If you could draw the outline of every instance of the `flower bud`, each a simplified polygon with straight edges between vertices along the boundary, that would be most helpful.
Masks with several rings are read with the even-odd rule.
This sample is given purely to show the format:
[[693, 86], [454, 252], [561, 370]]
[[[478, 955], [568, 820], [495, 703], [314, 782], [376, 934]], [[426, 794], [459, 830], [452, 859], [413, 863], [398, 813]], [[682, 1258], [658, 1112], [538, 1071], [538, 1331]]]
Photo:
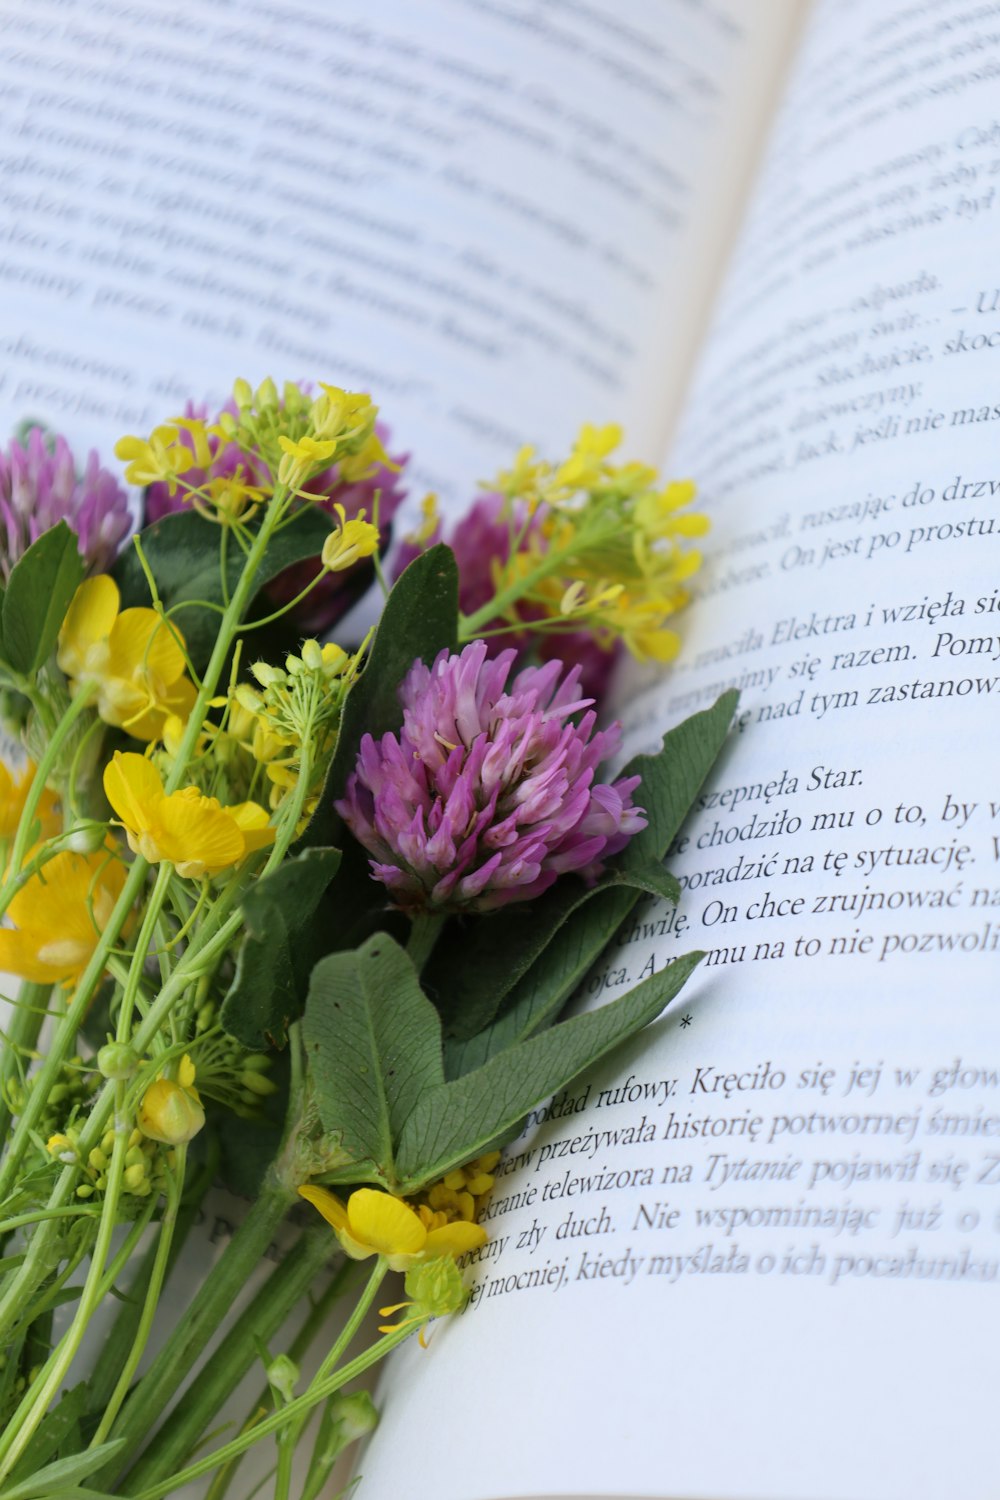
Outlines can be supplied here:
[[260, 1097], [268, 1097], [276, 1092], [278, 1086], [269, 1078], [256, 1071], [245, 1070], [240, 1074], [239, 1083], [253, 1095]]
[[189, 1141], [203, 1128], [205, 1121], [204, 1111], [196, 1091], [185, 1087], [173, 1080], [161, 1078], [155, 1081], [147, 1090], [139, 1107], [138, 1116], [139, 1127], [148, 1138], [172, 1145], [178, 1145]]
[[253, 401], [253, 393], [250, 385], [244, 378], [236, 378], [233, 387], [233, 398], [239, 408], [251, 407]]
[[405, 1291], [422, 1313], [429, 1317], [441, 1316], [459, 1311], [464, 1305], [469, 1295], [461, 1272], [452, 1256], [446, 1254], [416, 1265], [407, 1272], [405, 1279]]
[[281, 1354], [272, 1360], [266, 1371], [268, 1383], [287, 1403], [294, 1398], [295, 1388], [300, 1376], [299, 1368], [287, 1354]]
[[105, 1078], [114, 1081], [122, 1081], [130, 1077], [135, 1071], [138, 1064], [138, 1058], [134, 1049], [126, 1043], [112, 1042], [106, 1044], [99, 1049], [97, 1056], [97, 1067]]

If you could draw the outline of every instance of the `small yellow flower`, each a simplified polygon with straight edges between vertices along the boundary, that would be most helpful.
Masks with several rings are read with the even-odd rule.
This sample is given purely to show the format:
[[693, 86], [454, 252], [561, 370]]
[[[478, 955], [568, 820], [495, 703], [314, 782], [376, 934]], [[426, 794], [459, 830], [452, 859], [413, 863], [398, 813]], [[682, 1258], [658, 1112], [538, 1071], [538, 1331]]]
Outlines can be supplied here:
[[272, 843], [275, 832], [264, 808], [251, 801], [224, 809], [215, 797], [206, 797], [191, 785], [167, 796], [158, 772], [151, 762], [138, 754], [117, 752], [104, 770], [104, 792], [124, 826], [130, 848], [154, 864], [169, 859], [182, 876], [197, 879], [211, 877], [240, 862], [248, 853]]
[[196, 510], [210, 520], [223, 525], [231, 525], [236, 521], [250, 518], [259, 506], [267, 497], [268, 491], [263, 487], [247, 484], [244, 469], [240, 466], [231, 474], [218, 476], [208, 480], [197, 490], [192, 490], [188, 497]]
[[195, 1087], [195, 1067], [186, 1053], [179, 1063], [177, 1080], [161, 1075], [146, 1091], [139, 1106], [137, 1118], [138, 1127], [146, 1137], [170, 1145], [179, 1145], [191, 1140], [204, 1126], [205, 1116], [198, 1091]]
[[337, 439], [317, 439], [307, 434], [295, 441], [282, 433], [277, 439], [283, 455], [279, 465], [279, 482], [295, 485], [310, 472], [331, 461], [337, 447]]
[[181, 633], [150, 608], [131, 608], [120, 612], [120, 594], [115, 581], [105, 574], [85, 580], [78, 588], [62, 626], [57, 651], [58, 665], [76, 687], [91, 681], [98, 686], [97, 709], [104, 722], [126, 730], [138, 739], [153, 740], [161, 736], [167, 716], [187, 717], [196, 697], [194, 687], [184, 674], [186, 664]]
[[[0, 841], [13, 838], [16, 834], [27, 797], [32, 785], [36, 770], [34, 763], [29, 761], [17, 780], [4, 763], [0, 760]], [[61, 820], [58, 810], [59, 805], [58, 798], [47, 788], [42, 794], [36, 813], [40, 826], [40, 835], [43, 840], [54, 836], [61, 831]]]
[[378, 528], [364, 520], [364, 511], [356, 518], [347, 521], [344, 506], [335, 503], [334, 508], [338, 518], [338, 526], [324, 541], [321, 555], [324, 569], [333, 572], [346, 570], [361, 558], [370, 556], [377, 551], [379, 540]]
[[410, 544], [421, 548], [427, 545], [439, 530], [441, 523], [437, 497], [434, 493], [428, 493], [421, 502], [421, 522], [414, 530], [405, 537], [405, 541]]
[[405, 1270], [417, 1262], [443, 1256], [459, 1256], [484, 1244], [487, 1237], [481, 1226], [464, 1222], [450, 1222], [428, 1230], [418, 1213], [404, 1201], [385, 1192], [363, 1187], [352, 1192], [346, 1206], [329, 1189], [313, 1184], [299, 1186], [298, 1192], [316, 1208], [332, 1227], [346, 1254], [357, 1261], [373, 1255], [383, 1255], [392, 1270]]
[[37, 983], [61, 983], [76, 980], [88, 963], [124, 886], [126, 875], [122, 864], [114, 855], [113, 843], [86, 856], [66, 851], [56, 855], [17, 892], [7, 909], [14, 928], [0, 930], [0, 969]]
[[166, 482], [171, 496], [177, 491], [179, 475], [193, 466], [192, 450], [179, 441], [179, 432], [176, 424], [166, 424], [155, 429], [148, 440], [132, 436], [123, 437], [115, 446], [115, 455], [126, 463], [125, 478], [129, 483], [144, 486], [157, 482]]

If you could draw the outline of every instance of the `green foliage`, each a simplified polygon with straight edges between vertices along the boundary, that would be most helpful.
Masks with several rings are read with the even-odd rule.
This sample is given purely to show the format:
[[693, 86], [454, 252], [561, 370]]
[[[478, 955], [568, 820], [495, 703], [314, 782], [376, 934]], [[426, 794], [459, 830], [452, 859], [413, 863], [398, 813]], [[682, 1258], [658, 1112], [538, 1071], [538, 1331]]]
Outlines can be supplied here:
[[[635, 800], [647, 810], [648, 826], [625, 847], [602, 879], [589, 890], [579, 880], [564, 879], [527, 907], [514, 905], [484, 921], [451, 921], [425, 971], [425, 982], [442, 1009], [448, 1031], [461, 1043], [477, 1036], [483, 1060], [494, 1050], [482, 1034], [502, 1009], [519, 1014], [512, 1033], [521, 1036], [541, 1025], [540, 1008], [549, 1014], [558, 1009], [613, 936], [643, 891], [677, 903], [680, 889], [662, 867], [662, 859], [721, 749], [737, 702], [736, 693], [725, 693], [711, 709], [693, 716], [664, 736], [660, 752], [635, 757], [622, 774], [642, 776]], [[510, 1022], [500, 1021], [503, 1035], [511, 1035]]]
[[483, 1066], [449, 1083], [444, 1078], [439, 1017], [420, 989], [416, 971], [404, 951], [383, 933], [354, 952], [329, 955], [315, 969], [303, 1022], [306, 1053], [321, 1120], [351, 1161], [324, 1175], [324, 1181], [341, 1184], [376, 1181], [395, 1192], [412, 1193], [516, 1131], [525, 1114], [656, 1016], [678, 991], [702, 955], [687, 954], [619, 999], [496, 1054]]
[[285, 1044], [289, 1024], [300, 1016], [309, 975], [317, 958], [326, 950], [323, 925], [315, 920], [316, 909], [340, 864], [340, 852], [334, 848], [309, 848], [286, 860], [279, 869], [249, 888], [241, 901], [246, 930], [238, 949], [235, 976], [223, 1003], [220, 1021], [231, 1035], [252, 1050]]
[[0, 608], [3, 656], [17, 672], [29, 677], [39, 670], [54, 649], [59, 631], [73, 597], [85, 574], [85, 565], [79, 553], [76, 535], [63, 520], [32, 544], [14, 566]]
[[[224, 604], [220, 558], [222, 528], [191, 509], [165, 516], [144, 529], [138, 538], [166, 611], [178, 610], [171, 617], [183, 634], [191, 660], [198, 671], [204, 670], [215, 644], [219, 622], [219, 610]], [[287, 566], [318, 556], [331, 529], [331, 519], [317, 507], [305, 507], [272, 537], [255, 580], [256, 595]], [[120, 590], [122, 608], [151, 605], [149, 585], [134, 544], [119, 557], [112, 572]], [[227, 593], [234, 591], [245, 561], [240, 546], [230, 540], [227, 558]], [[218, 608], [209, 608], [193, 601], [204, 601]]]

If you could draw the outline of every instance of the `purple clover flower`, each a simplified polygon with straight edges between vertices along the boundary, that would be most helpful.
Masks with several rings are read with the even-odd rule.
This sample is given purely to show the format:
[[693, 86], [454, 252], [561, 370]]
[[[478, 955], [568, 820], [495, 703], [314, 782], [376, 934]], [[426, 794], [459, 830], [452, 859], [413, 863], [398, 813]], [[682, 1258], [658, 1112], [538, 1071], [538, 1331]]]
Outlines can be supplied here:
[[[464, 614], [473, 615], [495, 594], [494, 564], [504, 565], [510, 556], [510, 528], [502, 515], [505, 499], [499, 492], [480, 495], [453, 528], [446, 539], [455, 556], [459, 574], [459, 605]], [[532, 624], [543, 612], [523, 603], [518, 608], [524, 624], [488, 637], [488, 649], [491, 656], [513, 645], [522, 659], [529, 650], [543, 661], [554, 660], [581, 668], [581, 687], [596, 701], [605, 693], [612, 669], [621, 654], [620, 640], [605, 648], [586, 630], [552, 632], [532, 629]], [[395, 578], [425, 549], [444, 539], [440, 525], [422, 548], [406, 541], [398, 550], [394, 571]], [[493, 630], [505, 623], [499, 617], [487, 627]], [[527, 546], [527, 532], [521, 546]]]
[[512, 648], [489, 660], [485, 641], [475, 641], [454, 656], [443, 650], [430, 668], [416, 660], [399, 690], [404, 713], [401, 735], [365, 736], [344, 798], [335, 805], [355, 837], [373, 856], [370, 869], [407, 913], [485, 911], [539, 896], [562, 874], [573, 872], [592, 884], [605, 865], [648, 820], [630, 798], [641, 778], [627, 777], [610, 784], [595, 782], [598, 765], [619, 747], [620, 725], [595, 733], [596, 714], [588, 710], [576, 724], [570, 716], [589, 707], [593, 700], [579, 695], [579, 667], [565, 673], [560, 662], [522, 669], [507, 685], [517, 652]]
[[[406, 494], [399, 471], [379, 465], [365, 479], [349, 483], [341, 480], [337, 464], [311, 478], [308, 491], [322, 497], [316, 503], [333, 517], [335, 504], [343, 505], [346, 520], [357, 518], [363, 509], [369, 522], [373, 519], [376, 493], [379, 499], [380, 544], [383, 550], [388, 545], [392, 520]], [[375, 572], [369, 559], [345, 571], [325, 576], [290, 614], [298, 629], [308, 635], [322, 635], [332, 628], [368, 587]], [[229, 477], [240, 467], [248, 484], [268, 484], [267, 468], [243, 452], [236, 444], [225, 444], [212, 437], [213, 460], [207, 471], [193, 464], [182, 477], [192, 487], [212, 478]], [[295, 599], [322, 570], [318, 559], [292, 564], [269, 582], [264, 591], [270, 602], [280, 607]], [[145, 521], [149, 525], [168, 514], [190, 508], [181, 489], [171, 496], [167, 483], [152, 483], [145, 492]], [[208, 406], [187, 402], [184, 416], [208, 420]], [[376, 423], [376, 433], [386, 449], [391, 436], [385, 424]], [[409, 454], [393, 456], [393, 462], [404, 468]], [[235, 403], [229, 402], [223, 409], [236, 415]], [[181, 440], [194, 449], [188, 434], [183, 432]]]
[[125, 492], [111, 473], [100, 467], [96, 452], [91, 450], [83, 473], [79, 477], [70, 448], [62, 436], [54, 437], [37, 425], [29, 430], [23, 443], [13, 439], [5, 451], [0, 451], [0, 573], [5, 584], [15, 563], [38, 537], [64, 519], [77, 535], [79, 550], [91, 574], [108, 571], [133, 524]]

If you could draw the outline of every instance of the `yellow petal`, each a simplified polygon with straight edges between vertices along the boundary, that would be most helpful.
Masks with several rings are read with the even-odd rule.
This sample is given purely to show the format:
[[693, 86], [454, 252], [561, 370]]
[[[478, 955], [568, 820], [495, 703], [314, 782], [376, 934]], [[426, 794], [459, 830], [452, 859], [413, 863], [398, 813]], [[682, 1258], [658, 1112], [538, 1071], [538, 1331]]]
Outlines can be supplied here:
[[180, 874], [194, 878], [217, 873], [242, 859], [245, 852], [245, 838], [234, 820], [211, 799], [175, 793], [158, 803], [155, 830], [161, 858], [173, 860]]
[[349, 1229], [352, 1236], [381, 1254], [392, 1256], [417, 1254], [423, 1249], [427, 1238], [427, 1233], [417, 1213], [405, 1203], [387, 1193], [371, 1189], [361, 1188], [352, 1193], [347, 1206]]
[[109, 672], [127, 678], [138, 672], [145, 672], [156, 682], [165, 686], [172, 684], [183, 675], [186, 664], [184, 654], [172, 630], [153, 609], [131, 608], [122, 612], [114, 622], [109, 639]]
[[348, 1218], [346, 1208], [340, 1199], [327, 1188], [313, 1184], [303, 1184], [298, 1189], [299, 1194], [314, 1206], [335, 1231], [347, 1230]]
[[39, 956], [33, 936], [24, 932], [0, 928], [0, 971], [38, 983], [55, 983], [66, 977], [59, 965], [43, 962]]
[[486, 1242], [487, 1234], [481, 1225], [462, 1221], [455, 1221], [439, 1228], [431, 1230], [427, 1235], [425, 1250], [428, 1257], [447, 1255], [456, 1257], [478, 1248]]
[[118, 587], [110, 576], [102, 574], [84, 581], [76, 591], [60, 631], [57, 658], [60, 668], [70, 676], [78, 675], [90, 648], [110, 635], [118, 613], [120, 598]]
[[103, 779], [105, 794], [112, 807], [127, 829], [138, 832], [148, 829], [155, 814], [155, 808], [164, 796], [162, 781], [156, 769], [148, 759], [135, 753], [116, 751], [111, 762], [105, 768]]
[[268, 811], [255, 802], [250, 801], [228, 807], [226, 811], [243, 833], [245, 844], [245, 852], [249, 853], [273, 843], [276, 830], [270, 823]]

